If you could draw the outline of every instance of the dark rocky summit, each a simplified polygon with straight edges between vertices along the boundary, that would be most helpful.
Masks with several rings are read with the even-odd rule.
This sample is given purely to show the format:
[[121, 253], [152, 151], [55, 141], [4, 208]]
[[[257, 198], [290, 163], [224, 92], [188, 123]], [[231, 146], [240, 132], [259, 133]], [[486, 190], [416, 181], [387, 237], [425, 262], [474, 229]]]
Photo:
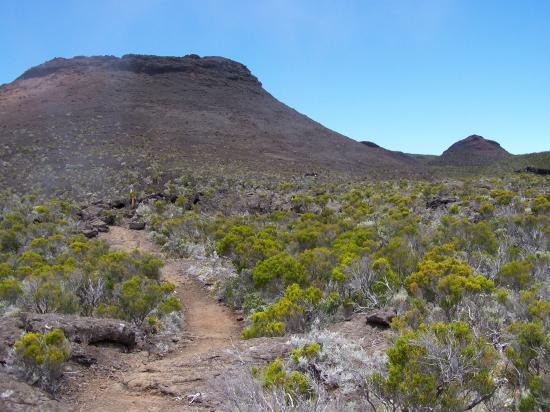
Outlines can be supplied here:
[[377, 144], [373, 142], [369, 141], [361, 141], [360, 143], [366, 146], [374, 148], [379, 148], [381, 147]]
[[112, 56], [77, 57], [70, 59], [56, 58], [41, 65], [31, 68], [21, 75], [17, 80], [22, 80], [40, 77], [45, 77], [57, 73], [67, 73], [72, 72], [81, 75], [99, 70], [128, 72], [138, 74], [156, 75], [170, 73], [192, 73], [248, 82], [261, 86], [257, 78], [253, 76], [246, 66], [237, 62], [220, 57], [209, 57], [202, 59], [196, 55], [189, 55], [182, 57], [172, 57], [137, 55], [130, 54], [119, 58]]
[[468, 166], [484, 166], [506, 158], [512, 156], [495, 141], [486, 139], [481, 136], [474, 134], [451, 145], [435, 162], [449, 165]]

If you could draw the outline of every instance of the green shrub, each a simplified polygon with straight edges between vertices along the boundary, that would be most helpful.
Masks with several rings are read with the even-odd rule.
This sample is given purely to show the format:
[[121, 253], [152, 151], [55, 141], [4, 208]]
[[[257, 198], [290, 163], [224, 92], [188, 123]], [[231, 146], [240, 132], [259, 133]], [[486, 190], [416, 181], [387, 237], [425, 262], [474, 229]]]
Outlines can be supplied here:
[[59, 312], [64, 313], [78, 313], [80, 309], [77, 296], [68, 287], [68, 283], [63, 281], [63, 277], [56, 274], [50, 271], [46, 271], [40, 274], [35, 274], [25, 279], [22, 283], [22, 300], [26, 309], [39, 313]]
[[15, 303], [17, 298], [21, 293], [21, 286], [20, 282], [13, 278], [11, 279], [0, 279], [0, 301], [5, 301], [11, 303]]
[[21, 245], [18, 240], [17, 233], [15, 230], [12, 229], [8, 230], [0, 230], [0, 252], [17, 252]]
[[259, 288], [263, 288], [277, 281], [281, 281], [284, 287], [294, 283], [305, 285], [307, 280], [305, 268], [293, 257], [285, 253], [280, 253], [265, 260], [258, 263], [252, 272], [252, 277], [255, 287]]
[[469, 265], [456, 259], [452, 255], [454, 250], [452, 244], [432, 249], [418, 265], [418, 270], [407, 277], [405, 283], [409, 292], [413, 295], [428, 302], [437, 303], [450, 316], [462, 299], [465, 294], [490, 293], [494, 288], [493, 282], [481, 275], [475, 275]]
[[498, 246], [498, 242], [495, 236], [494, 231], [487, 222], [484, 221], [466, 226], [465, 243], [464, 245], [467, 250], [471, 252], [485, 252], [492, 255], [496, 253]]
[[160, 314], [167, 314], [171, 312], [181, 310], [181, 306], [177, 298], [171, 295], [175, 288], [174, 284], [166, 283], [161, 285], [147, 278], [139, 276], [136, 276], [123, 283], [120, 291], [119, 302], [120, 312], [126, 318], [138, 326], [141, 326], [146, 318], [150, 315], [153, 310], [157, 309]]
[[248, 339], [261, 336], [281, 336], [288, 331], [303, 331], [311, 323], [313, 315], [322, 297], [322, 293], [319, 289], [312, 287], [303, 290], [298, 284], [293, 284], [287, 287], [283, 296], [279, 300], [262, 311], [254, 313], [251, 318], [251, 325], [244, 329], [242, 335], [243, 339]]
[[262, 385], [264, 389], [282, 388], [290, 399], [290, 402], [293, 398], [300, 397], [310, 398], [314, 393], [309, 378], [301, 372], [295, 371], [287, 372], [283, 365], [283, 361], [279, 358], [269, 363], [269, 365], [262, 370], [262, 376], [263, 380]]
[[455, 215], [459, 214], [460, 210], [460, 207], [458, 205], [454, 204], [449, 208], [449, 213]]
[[467, 410], [472, 403], [492, 393], [495, 387], [493, 372], [496, 365], [496, 353], [489, 343], [473, 335], [467, 323], [463, 322], [454, 322], [449, 324], [437, 323], [430, 328], [408, 333], [398, 338], [393, 346], [387, 351], [388, 359], [387, 366], [388, 370], [387, 377], [377, 372], [372, 377], [372, 382], [377, 387], [381, 397], [388, 400], [398, 409], [415, 410]]
[[413, 251], [407, 244], [404, 238], [400, 237], [395, 237], [390, 240], [388, 244], [382, 248], [381, 248], [376, 257], [384, 258], [390, 262], [391, 267], [399, 276], [402, 279], [412, 272], [416, 266], [417, 262], [417, 259]]
[[550, 195], [541, 195], [539, 196], [538, 196], [532, 201], [531, 206], [533, 213], [538, 214], [545, 214], [550, 213]]
[[321, 347], [318, 343], [314, 342], [309, 344], [300, 346], [299, 348], [294, 348], [291, 353], [291, 356], [294, 363], [298, 365], [300, 358], [304, 358], [310, 361], [318, 355], [320, 351]]
[[27, 333], [14, 343], [15, 353], [22, 365], [24, 373], [29, 380], [38, 380], [41, 386], [46, 389], [53, 392], [57, 389], [59, 380], [63, 371], [63, 366], [70, 356], [70, 351], [69, 344], [64, 335], [63, 331], [59, 329], [55, 329], [50, 332], [45, 334], [35, 333]]
[[331, 272], [336, 264], [336, 257], [334, 251], [326, 247], [316, 247], [318, 248], [309, 249], [304, 251], [298, 256], [298, 260], [302, 266], [306, 269], [309, 278], [313, 284], [320, 286], [325, 284], [329, 281]]
[[531, 410], [544, 411], [548, 403], [548, 394], [549, 384], [545, 375], [548, 363], [547, 357], [550, 352], [550, 340], [547, 332], [540, 322], [515, 322], [507, 329], [510, 336], [510, 345], [506, 347], [506, 355], [509, 361], [513, 364], [513, 368], [507, 370], [508, 381], [517, 389], [516, 394], [522, 394], [516, 400], [519, 410], [524, 411]]
[[251, 227], [245, 226], [232, 226], [229, 231], [218, 243], [216, 250], [219, 255], [229, 257], [234, 263], [239, 270], [252, 267], [258, 262], [274, 255], [282, 251], [283, 247], [281, 243], [277, 240], [269, 230], [264, 230], [256, 233]]
[[524, 260], [525, 261], [512, 261], [505, 264], [500, 268], [498, 275], [499, 283], [517, 289], [525, 289], [534, 279], [531, 277], [532, 263]]
[[248, 314], [260, 311], [264, 308], [266, 304], [263, 298], [257, 293], [251, 292], [246, 295], [243, 302], [242, 306], [244, 313]]
[[136, 271], [142, 275], [150, 279], [159, 280], [160, 278], [160, 270], [163, 266], [163, 262], [157, 258], [152, 255], [145, 254], [141, 254], [138, 256], [133, 258], [135, 259]]
[[514, 192], [508, 190], [504, 190], [498, 189], [497, 190], [493, 190], [491, 193], [491, 197], [495, 199], [495, 203], [498, 205], [508, 205], [510, 204], [512, 200], [516, 195]]

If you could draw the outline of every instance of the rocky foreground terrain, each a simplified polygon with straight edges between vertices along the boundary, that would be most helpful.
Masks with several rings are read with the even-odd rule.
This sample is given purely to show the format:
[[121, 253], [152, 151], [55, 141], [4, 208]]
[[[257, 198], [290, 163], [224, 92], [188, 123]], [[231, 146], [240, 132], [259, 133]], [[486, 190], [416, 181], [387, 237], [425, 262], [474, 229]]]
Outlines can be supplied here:
[[[89, 318], [70, 315], [24, 313], [16, 317], [0, 317], [0, 361], [4, 366], [0, 371], [2, 390], [0, 394], [0, 406], [3, 410], [86, 411], [138, 411], [225, 410], [231, 407], [227, 402], [233, 390], [253, 390], [254, 382], [248, 382], [249, 388], [243, 387], [250, 378], [245, 371], [253, 366], [262, 367], [277, 358], [289, 355], [293, 347], [289, 338], [265, 338], [248, 341], [240, 341], [243, 317], [215, 300], [206, 290], [200, 280], [189, 275], [191, 267], [198, 263], [190, 259], [167, 259], [162, 271], [163, 278], [175, 283], [177, 297], [185, 304], [183, 314], [186, 327], [147, 337], [135, 326], [120, 320]], [[13, 358], [11, 347], [24, 332], [46, 332], [59, 327], [71, 343], [71, 358], [65, 369], [65, 379], [55, 399], [39, 389], [19, 380], [9, 372]], [[371, 325], [367, 321], [367, 315], [357, 315], [348, 321], [330, 326], [330, 331], [358, 344], [371, 353], [381, 353], [388, 345], [391, 332], [386, 330], [388, 319], [377, 317], [375, 312]], [[156, 246], [147, 239], [144, 231], [133, 231], [120, 227], [111, 227], [110, 231], [101, 237], [116, 249], [129, 252], [136, 250], [156, 254], [163, 259]]]

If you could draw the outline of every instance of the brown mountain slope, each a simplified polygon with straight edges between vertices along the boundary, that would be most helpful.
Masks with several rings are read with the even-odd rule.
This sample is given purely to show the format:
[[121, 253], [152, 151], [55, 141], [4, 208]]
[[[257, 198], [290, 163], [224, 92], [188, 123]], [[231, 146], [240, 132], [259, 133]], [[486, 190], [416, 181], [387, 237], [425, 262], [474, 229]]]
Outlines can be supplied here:
[[512, 156], [504, 149], [495, 141], [486, 139], [478, 135], [472, 135], [451, 145], [436, 161], [437, 164], [464, 166], [484, 166]]
[[58, 58], [29, 70], [14, 82], [0, 87], [0, 161], [3, 171], [1, 184], [27, 190], [31, 188], [49, 191], [61, 188], [82, 192], [121, 189], [129, 184], [150, 181], [185, 168], [204, 165], [214, 167], [229, 162], [254, 170], [272, 170], [290, 172], [329, 170], [381, 176], [409, 172], [413, 166], [394, 154], [373, 149], [332, 131], [290, 108], [272, 97], [244, 65], [221, 57], [165, 57], [128, 55], [121, 58], [107, 56], [66, 59]]
[[410, 154], [399, 151], [394, 151], [386, 149], [371, 141], [361, 141], [360, 143], [370, 148], [374, 152], [378, 154], [383, 157], [385, 156], [389, 156], [395, 159], [397, 159], [401, 162], [408, 165], [410, 168], [419, 172], [423, 169], [423, 164], [419, 160], [415, 158], [415, 155]]

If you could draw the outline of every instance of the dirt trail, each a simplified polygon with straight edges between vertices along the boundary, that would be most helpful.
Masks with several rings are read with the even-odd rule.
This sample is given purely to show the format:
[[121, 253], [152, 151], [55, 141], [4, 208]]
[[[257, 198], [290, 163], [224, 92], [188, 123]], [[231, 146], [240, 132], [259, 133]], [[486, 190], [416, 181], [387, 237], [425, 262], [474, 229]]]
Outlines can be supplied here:
[[143, 371], [167, 372], [175, 364], [193, 361], [200, 362], [201, 357], [212, 351], [229, 346], [239, 339], [240, 327], [233, 313], [227, 308], [217, 303], [199, 283], [185, 274], [185, 265], [182, 259], [167, 259], [161, 254], [156, 246], [146, 238], [146, 233], [142, 231], [134, 231], [121, 227], [111, 227], [110, 231], [100, 236], [115, 249], [129, 252], [136, 250], [155, 254], [165, 262], [162, 272], [162, 278], [176, 284], [176, 293], [184, 308], [185, 328], [178, 334], [176, 347], [162, 359], [150, 360], [148, 354], [141, 352], [124, 354], [118, 352], [113, 356], [119, 356], [122, 364], [118, 370], [109, 373], [99, 372], [86, 378], [81, 384], [74, 408], [81, 411], [149, 411], [192, 410], [187, 404], [187, 399], [178, 399], [178, 397], [158, 395], [146, 390], [147, 385], [142, 383], [132, 385], [132, 373]]

